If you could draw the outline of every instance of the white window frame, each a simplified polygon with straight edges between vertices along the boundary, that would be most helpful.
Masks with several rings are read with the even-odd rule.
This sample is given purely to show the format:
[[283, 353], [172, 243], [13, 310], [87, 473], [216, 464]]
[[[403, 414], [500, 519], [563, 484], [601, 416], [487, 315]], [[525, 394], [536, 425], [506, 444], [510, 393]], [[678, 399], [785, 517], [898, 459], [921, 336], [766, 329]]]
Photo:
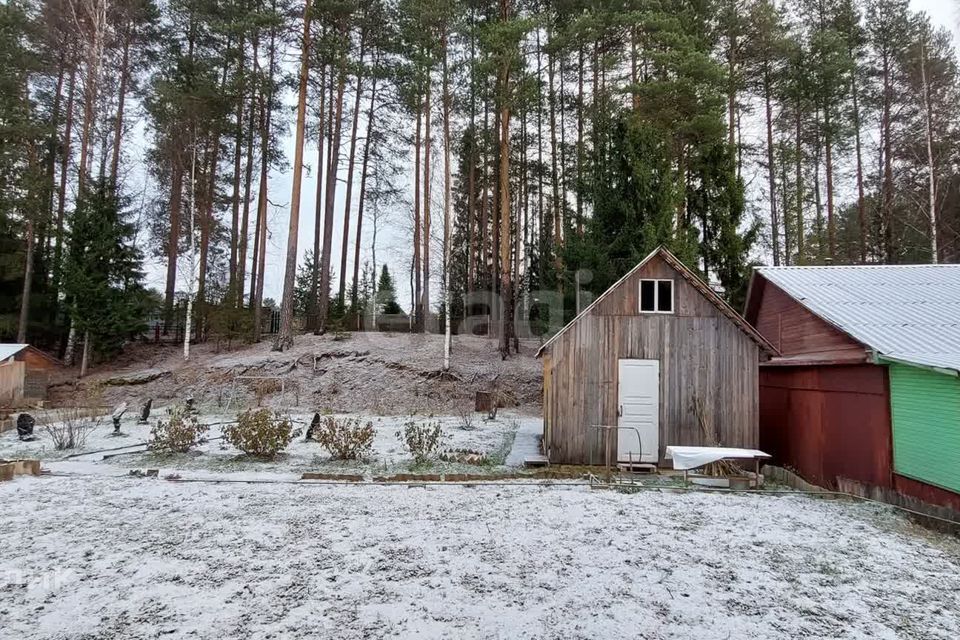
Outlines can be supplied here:
[[[675, 314], [675, 285], [673, 279], [662, 279], [642, 278], [638, 285], [638, 308], [640, 314], [653, 314], [670, 315]], [[654, 310], [644, 310], [642, 303], [642, 287], [644, 282], [654, 282]], [[662, 281], [671, 283], [670, 292], [670, 311], [665, 311], [660, 310], [659, 285]]]

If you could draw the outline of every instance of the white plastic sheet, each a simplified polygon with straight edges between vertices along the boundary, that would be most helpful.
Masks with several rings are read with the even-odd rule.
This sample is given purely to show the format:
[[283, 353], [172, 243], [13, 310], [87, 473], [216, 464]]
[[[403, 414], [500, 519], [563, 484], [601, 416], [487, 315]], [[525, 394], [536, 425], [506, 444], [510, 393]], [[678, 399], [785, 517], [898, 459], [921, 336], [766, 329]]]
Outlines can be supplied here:
[[666, 450], [666, 458], [673, 460], [673, 468], [679, 470], [686, 470], [695, 469], [723, 459], [745, 459], [770, 458], [771, 456], [760, 450], [735, 448], [683, 446], [668, 446]]

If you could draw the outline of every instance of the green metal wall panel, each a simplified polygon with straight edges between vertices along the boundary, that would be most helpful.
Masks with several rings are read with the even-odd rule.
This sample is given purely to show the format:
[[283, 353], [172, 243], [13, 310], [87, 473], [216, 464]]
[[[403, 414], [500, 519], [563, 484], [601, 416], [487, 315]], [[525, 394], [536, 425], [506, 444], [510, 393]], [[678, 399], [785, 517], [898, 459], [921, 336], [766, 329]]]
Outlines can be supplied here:
[[893, 448], [894, 468], [897, 473], [934, 485], [960, 492], [960, 381], [957, 377], [921, 368], [891, 363], [889, 370], [893, 435]]

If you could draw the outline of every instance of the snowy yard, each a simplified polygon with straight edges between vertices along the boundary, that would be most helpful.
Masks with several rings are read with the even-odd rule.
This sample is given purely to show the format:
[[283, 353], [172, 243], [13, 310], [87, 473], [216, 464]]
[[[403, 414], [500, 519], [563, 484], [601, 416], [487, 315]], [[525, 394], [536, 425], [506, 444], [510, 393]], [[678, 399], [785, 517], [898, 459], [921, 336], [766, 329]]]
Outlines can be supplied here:
[[570, 486], [432, 487], [177, 483], [135, 478], [28, 478], [0, 484], [0, 514], [5, 542], [0, 548], [0, 629], [4, 638], [217, 638], [596, 638], [633, 637], [656, 638], [956, 638], [960, 633], [960, 549], [955, 541], [914, 527], [885, 507], [791, 496], [647, 492], [629, 495]]
[[[353, 416], [372, 423], [375, 433], [372, 457], [362, 462], [331, 461], [329, 453], [316, 442], [305, 442], [302, 434], [292, 442], [285, 452], [273, 460], [251, 459], [219, 438], [224, 423], [236, 419], [236, 414], [203, 413], [201, 422], [212, 425], [207, 435], [209, 441], [187, 454], [160, 455], [143, 451], [150, 436], [150, 426], [137, 424], [134, 409], [122, 421], [123, 437], [112, 437], [113, 426], [108, 415], [90, 434], [80, 450], [56, 451], [43, 427], [38, 424], [35, 430], [36, 442], [19, 442], [15, 430], [0, 435], [0, 458], [38, 458], [46, 462], [61, 461], [71, 456], [72, 463], [47, 464], [43, 466], [56, 470], [71, 471], [82, 465], [89, 470], [92, 463], [103, 468], [103, 473], [116, 473], [117, 469], [160, 468], [166, 471], [199, 470], [218, 472], [262, 472], [299, 474], [308, 471], [331, 473], [394, 473], [408, 470], [413, 462], [395, 434], [408, 420], [422, 423], [438, 421], [447, 437], [445, 448], [475, 451], [487, 457], [483, 466], [436, 462], [432, 468], [438, 471], [479, 472], [503, 464], [513, 442], [515, 432], [521, 425], [533, 422], [539, 431], [540, 419], [502, 412], [496, 420], [485, 420], [476, 414], [468, 429], [460, 417], [446, 416]], [[304, 433], [313, 414], [295, 413], [289, 416]], [[150, 422], [166, 418], [166, 410], [155, 410]], [[128, 446], [129, 450], [94, 452]]]

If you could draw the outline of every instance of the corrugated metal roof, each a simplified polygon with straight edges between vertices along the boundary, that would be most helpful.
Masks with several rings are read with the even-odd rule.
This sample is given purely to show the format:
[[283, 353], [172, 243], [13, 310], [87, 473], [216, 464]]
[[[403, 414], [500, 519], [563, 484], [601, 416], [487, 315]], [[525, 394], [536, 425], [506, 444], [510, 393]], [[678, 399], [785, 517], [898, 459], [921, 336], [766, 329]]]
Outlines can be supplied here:
[[16, 355], [21, 351], [27, 348], [28, 344], [0, 344], [0, 362], [4, 361]]
[[960, 265], [875, 265], [871, 266], [758, 267], [757, 272], [800, 302], [810, 310], [886, 358], [920, 365], [960, 371]]

